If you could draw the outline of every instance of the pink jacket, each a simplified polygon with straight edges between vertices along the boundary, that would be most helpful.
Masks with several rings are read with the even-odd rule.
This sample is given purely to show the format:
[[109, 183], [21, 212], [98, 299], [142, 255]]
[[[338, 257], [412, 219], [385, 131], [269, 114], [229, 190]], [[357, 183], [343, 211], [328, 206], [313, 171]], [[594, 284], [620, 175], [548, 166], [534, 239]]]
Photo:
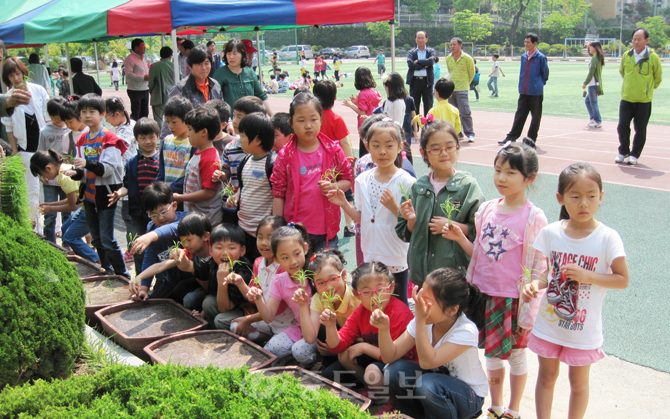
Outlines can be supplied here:
[[[297, 152], [297, 136], [293, 134], [286, 145], [280, 150], [274, 165], [271, 179], [273, 195], [276, 198], [284, 198], [284, 217], [287, 222], [294, 222], [295, 210], [300, 204], [300, 178], [299, 173], [300, 167]], [[339, 143], [331, 141], [320, 133], [318, 139], [324, 151], [323, 155], [322, 172], [334, 167], [340, 173], [336, 180], [347, 180], [352, 182], [352, 177], [350, 165]], [[328, 241], [337, 235], [340, 225], [340, 207], [333, 204], [324, 196], [324, 201], [327, 235]], [[308, 202], [302, 205], [309, 205]]]

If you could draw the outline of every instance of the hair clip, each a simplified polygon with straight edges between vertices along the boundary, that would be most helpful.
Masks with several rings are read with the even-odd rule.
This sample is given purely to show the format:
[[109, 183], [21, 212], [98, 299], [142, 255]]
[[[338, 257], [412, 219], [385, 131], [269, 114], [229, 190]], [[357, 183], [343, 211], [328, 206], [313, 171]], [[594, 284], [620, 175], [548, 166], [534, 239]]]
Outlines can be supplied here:
[[434, 122], [434, 118], [433, 114], [429, 114], [427, 118], [422, 117], [420, 118], [421, 124], [422, 125], [424, 126], [430, 123]]
[[74, 101], [74, 100], [73, 96], [69, 95], [67, 98], [68, 101], [70, 102]]
[[310, 262], [313, 262], [315, 260], [316, 256], [316, 254], [313, 254], [310, 259]]
[[286, 225], [289, 227], [295, 228], [295, 224], [294, 222], [290, 222]]

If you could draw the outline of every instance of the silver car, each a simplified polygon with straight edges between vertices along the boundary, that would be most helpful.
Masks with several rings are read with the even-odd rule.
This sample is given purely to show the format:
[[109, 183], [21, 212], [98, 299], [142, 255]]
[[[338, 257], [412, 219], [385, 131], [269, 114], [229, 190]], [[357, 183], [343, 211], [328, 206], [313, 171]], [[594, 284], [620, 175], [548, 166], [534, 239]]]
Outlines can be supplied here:
[[369, 58], [370, 56], [370, 52], [367, 46], [361, 45], [355, 45], [357, 46], [352, 46], [345, 51], [346, 58], [352, 58], [357, 59], [361, 57]]

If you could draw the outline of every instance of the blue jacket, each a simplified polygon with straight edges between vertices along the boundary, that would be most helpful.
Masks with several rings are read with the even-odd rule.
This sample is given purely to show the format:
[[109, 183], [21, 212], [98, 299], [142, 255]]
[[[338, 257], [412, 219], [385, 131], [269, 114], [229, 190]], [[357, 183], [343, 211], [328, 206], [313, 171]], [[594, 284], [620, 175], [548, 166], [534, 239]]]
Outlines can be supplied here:
[[[433, 66], [435, 63], [436, 53], [433, 48], [425, 47], [426, 55], [426, 59], [418, 62], [419, 63], [414, 63], [414, 61], [418, 60], [418, 48], [414, 48], [409, 51], [407, 57], [408, 72], [406, 78], [406, 84], [411, 85], [413, 75], [415, 70], [420, 70], [425, 68], [427, 72], [428, 82], [429, 87], [434, 85], [434, 71]], [[424, 67], [428, 66], [428, 68]]]
[[546, 57], [540, 50], [536, 50], [530, 60], [530, 69], [527, 90], [528, 91], [524, 93], [524, 81], [526, 77], [526, 70], [528, 59], [528, 53], [526, 52], [522, 55], [521, 60], [520, 72], [518, 89], [519, 93], [534, 96], [538, 96], [543, 95], [543, 88], [549, 77], [549, 70]]
[[[129, 215], [135, 217], [139, 217], [143, 215], [143, 209], [141, 203], [141, 197], [139, 188], [138, 173], [138, 163], [139, 157], [143, 153], [140, 151], [137, 155], [128, 160], [125, 167], [124, 185], [128, 190], [128, 195]], [[156, 152], [151, 158], [156, 161], [159, 161], [160, 152]]]
[[[142, 271], [146, 270], [152, 265], [163, 261], [169, 259], [169, 248], [173, 246], [173, 242], [178, 241], [177, 228], [180, 221], [188, 213], [176, 211], [176, 220], [172, 223], [159, 227], [156, 226], [153, 221], [150, 221], [147, 227], [147, 233], [153, 231], [158, 235], [158, 240], [154, 241], [145, 249], [142, 267]], [[170, 282], [176, 281], [180, 271], [176, 267], [164, 272], [158, 274], [156, 278], [165, 279]], [[141, 285], [150, 287], [153, 277], [143, 280]]]

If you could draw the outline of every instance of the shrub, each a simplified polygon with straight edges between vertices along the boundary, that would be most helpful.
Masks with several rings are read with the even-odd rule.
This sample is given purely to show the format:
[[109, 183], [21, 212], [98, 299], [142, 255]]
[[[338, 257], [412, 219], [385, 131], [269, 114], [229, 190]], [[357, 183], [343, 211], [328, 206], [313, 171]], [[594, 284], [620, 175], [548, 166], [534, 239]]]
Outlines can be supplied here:
[[70, 372], [84, 340], [84, 320], [85, 294], [76, 269], [60, 252], [4, 214], [0, 214], [0, 322], [2, 329], [0, 336], [0, 388], [25, 382], [29, 380], [66, 377]]
[[551, 46], [547, 43], [541, 42], [543, 43], [539, 43], [537, 47], [540, 51], [546, 55], [549, 51], [551, 47], [549, 47]]
[[13, 156], [0, 159], [0, 212], [5, 214], [26, 228], [31, 228], [30, 214], [27, 197], [27, 188], [24, 175], [25, 167], [21, 156]]
[[81, 418], [111, 419], [124, 418], [192, 417], [201, 419], [216, 418], [369, 418], [369, 414], [358, 412], [355, 405], [324, 390], [316, 392], [300, 386], [295, 378], [286, 376], [270, 378], [250, 373], [245, 369], [233, 369], [221, 370], [211, 367], [205, 369], [171, 365], [165, 366], [160, 365], [136, 367], [118, 365], [102, 370], [99, 374], [75, 377], [50, 383], [40, 381], [32, 385], [5, 389], [0, 395], [0, 411], [4, 417]]

